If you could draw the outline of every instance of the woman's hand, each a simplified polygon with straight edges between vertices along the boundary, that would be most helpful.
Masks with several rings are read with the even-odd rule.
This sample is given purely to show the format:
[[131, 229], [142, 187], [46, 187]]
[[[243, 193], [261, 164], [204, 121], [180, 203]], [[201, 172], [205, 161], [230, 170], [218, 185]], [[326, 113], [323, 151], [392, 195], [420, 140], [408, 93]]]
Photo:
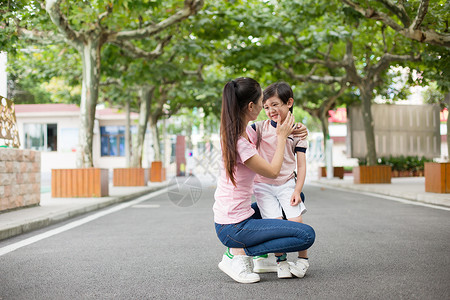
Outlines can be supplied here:
[[295, 121], [294, 116], [290, 113], [292, 112], [288, 112], [284, 122], [281, 125], [281, 118], [282, 117], [278, 116], [277, 124], [277, 136], [282, 138], [285, 139], [293, 132], [295, 126]]
[[308, 135], [308, 132], [307, 127], [303, 124], [301, 123], [297, 123], [296, 122], [294, 131], [292, 133], [294, 136], [304, 140], [305, 139], [306, 139]]

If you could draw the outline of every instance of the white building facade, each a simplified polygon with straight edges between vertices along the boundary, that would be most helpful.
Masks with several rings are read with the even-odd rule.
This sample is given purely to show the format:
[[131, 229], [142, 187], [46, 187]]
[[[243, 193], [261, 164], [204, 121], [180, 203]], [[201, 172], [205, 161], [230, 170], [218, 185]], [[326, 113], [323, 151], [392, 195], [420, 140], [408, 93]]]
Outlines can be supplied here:
[[[78, 142], [78, 134], [80, 123], [80, 111], [78, 106], [73, 104], [24, 104], [22, 105], [15, 105], [16, 117], [21, 144], [20, 148], [41, 151], [41, 172], [46, 173], [55, 168], [76, 168], [76, 154]], [[94, 167], [111, 169], [126, 167], [125, 146], [125, 139], [126, 117], [125, 113], [115, 109], [98, 107], [96, 111], [96, 117], [94, 126], [93, 149], [93, 161]], [[151, 162], [149, 158], [150, 138], [146, 136], [144, 148], [143, 167], [148, 167]], [[136, 121], [139, 115], [131, 112], [131, 132], [136, 133]]]

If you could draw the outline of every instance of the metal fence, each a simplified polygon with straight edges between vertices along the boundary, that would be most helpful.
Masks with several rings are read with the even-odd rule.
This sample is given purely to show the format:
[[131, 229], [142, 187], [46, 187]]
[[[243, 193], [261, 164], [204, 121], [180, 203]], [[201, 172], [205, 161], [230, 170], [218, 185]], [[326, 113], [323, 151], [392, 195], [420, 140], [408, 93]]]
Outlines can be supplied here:
[[[439, 105], [399, 105], [375, 104], [371, 106], [374, 123], [376, 150], [378, 157], [399, 156], [424, 156], [427, 158], [439, 157], [441, 146], [439, 109]], [[348, 109], [348, 131], [347, 145], [350, 157], [357, 158], [364, 158], [367, 152], [365, 134], [362, 114], [360, 106], [353, 106]]]

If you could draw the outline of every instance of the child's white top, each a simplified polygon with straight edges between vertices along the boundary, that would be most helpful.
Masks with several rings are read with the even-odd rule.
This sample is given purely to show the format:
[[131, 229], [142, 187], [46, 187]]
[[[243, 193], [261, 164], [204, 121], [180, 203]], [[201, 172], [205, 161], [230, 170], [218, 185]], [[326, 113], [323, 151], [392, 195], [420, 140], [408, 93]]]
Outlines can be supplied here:
[[[244, 162], [253, 156], [257, 154], [256, 146], [243, 137], [239, 137], [237, 144], [237, 163], [234, 176], [236, 184], [236, 188], [228, 178], [225, 172], [223, 160], [221, 161], [220, 168], [220, 174], [218, 179], [217, 188], [215, 192], [215, 202], [213, 207], [214, 215], [214, 222], [220, 224], [233, 224], [238, 223], [248, 218], [254, 214], [254, 211], [251, 207], [254, 179], [256, 173], [247, 167]], [[247, 128], [247, 133], [253, 129]]]
[[[284, 157], [280, 173], [276, 179], [272, 179], [256, 174], [255, 182], [260, 183], [264, 183], [278, 185], [284, 184], [289, 180], [294, 177], [294, 172], [297, 166], [295, 154], [298, 152], [306, 152], [307, 146], [307, 140], [296, 138], [291, 134], [287, 139], [284, 153]], [[257, 137], [258, 130], [261, 134], [261, 138], [258, 150], [259, 155], [268, 162], [271, 162], [276, 151], [277, 143], [277, 138], [276, 129], [277, 123], [272, 120], [258, 121], [250, 126], [254, 130], [246, 130], [250, 139], [256, 146], [258, 137]]]

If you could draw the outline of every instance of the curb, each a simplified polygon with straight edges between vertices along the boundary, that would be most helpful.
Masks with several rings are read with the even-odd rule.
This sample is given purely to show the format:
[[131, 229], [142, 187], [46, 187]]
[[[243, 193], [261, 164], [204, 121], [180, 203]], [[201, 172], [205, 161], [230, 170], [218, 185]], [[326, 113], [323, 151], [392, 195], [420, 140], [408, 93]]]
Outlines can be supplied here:
[[104, 202], [99, 203], [72, 210], [68, 209], [67, 211], [60, 212], [42, 217], [38, 217], [23, 224], [15, 225], [0, 230], [0, 241], [12, 237], [49, 226], [75, 217], [94, 211], [116, 204], [129, 201], [153, 192], [166, 188], [167, 184], [162, 186], [154, 187], [144, 191], [142, 191], [127, 195], [115, 197]]
[[358, 186], [352, 185], [348, 185], [336, 182], [329, 182], [313, 181], [310, 183], [318, 186], [332, 188], [336, 188], [358, 192], [377, 194], [381, 196], [389, 196], [422, 203], [436, 205], [444, 207], [450, 207], [450, 200], [445, 200], [439, 199], [435, 196], [440, 194], [429, 193], [429, 195], [410, 193], [406, 193], [398, 191], [384, 191], [379, 189], [375, 189], [365, 185]]

